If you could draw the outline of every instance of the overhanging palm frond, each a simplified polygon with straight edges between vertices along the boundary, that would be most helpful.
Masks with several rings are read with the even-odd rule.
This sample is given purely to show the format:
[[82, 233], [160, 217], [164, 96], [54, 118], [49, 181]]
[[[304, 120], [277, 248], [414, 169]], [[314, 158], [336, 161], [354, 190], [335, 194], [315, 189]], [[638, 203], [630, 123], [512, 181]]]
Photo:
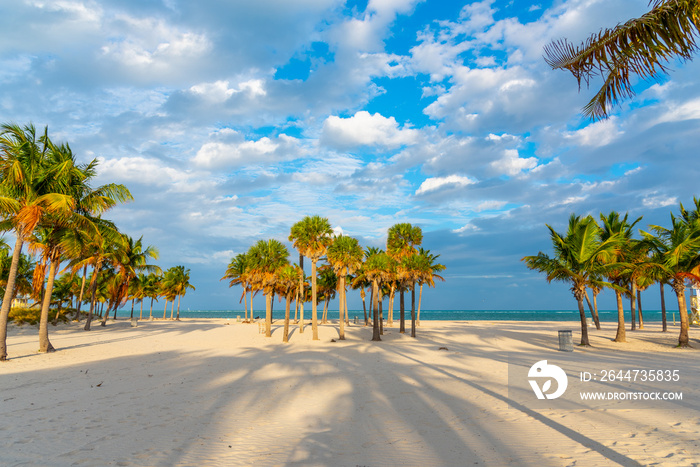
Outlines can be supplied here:
[[697, 39], [700, 35], [700, 6], [697, 0], [654, 0], [650, 2], [652, 9], [644, 15], [612, 28], [607, 28], [591, 36], [577, 47], [564, 38], [550, 43], [544, 48], [545, 60], [553, 69], [567, 69], [575, 76], [580, 89], [582, 80], [589, 87], [591, 79], [597, 76], [604, 76], [604, 84], [583, 110], [584, 115], [594, 120], [607, 117], [609, 108], [634, 95], [631, 80], [633, 74], [645, 79], [654, 78], [667, 72], [666, 63], [675, 58], [689, 61], [698, 49]]

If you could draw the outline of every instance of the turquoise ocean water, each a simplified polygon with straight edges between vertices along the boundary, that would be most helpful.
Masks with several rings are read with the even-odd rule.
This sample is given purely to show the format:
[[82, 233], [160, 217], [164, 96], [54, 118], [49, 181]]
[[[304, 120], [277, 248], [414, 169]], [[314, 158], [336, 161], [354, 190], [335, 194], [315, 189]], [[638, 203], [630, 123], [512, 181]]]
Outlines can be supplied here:
[[[477, 320], [549, 321], [566, 321], [579, 320], [579, 312], [574, 310], [437, 310], [421, 310], [421, 320], [452, 320], [456, 321]], [[180, 318], [222, 318], [235, 319], [239, 316], [243, 318], [245, 313], [241, 310], [190, 310], [180, 308]], [[602, 322], [617, 322], [617, 310], [599, 310], [599, 317]], [[645, 322], [661, 321], [661, 310], [643, 310], [643, 318]], [[273, 319], [284, 319], [284, 306], [273, 309]], [[360, 320], [364, 319], [364, 311], [360, 310], [349, 310], [349, 316], [352, 320], [356, 315]], [[669, 323], [673, 320], [673, 314], [678, 320], [678, 311], [670, 309], [666, 311]], [[117, 316], [125, 318], [130, 315], [130, 310], [119, 310]], [[163, 308], [154, 309], [154, 317], [163, 318]], [[338, 310], [328, 312], [329, 319], [338, 319]], [[254, 317], [264, 317], [265, 309], [254, 311]], [[305, 319], [310, 319], [311, 315], [309, 309], [305, 309]], [[625, 310], [625, 316], [626, 322], [630, 320], [629, 310]], [[394, 310], [394, 316], [397, 320], [399, 315], [398, 310]], [[410, 310], [406, 310], [406, 319], [410, 319]], [[138, 307], [134, 311], [135, 317], [140, 314]], [[318, 314], [319, 320], [323, 309], [319, 308]], [[144, 316], [148, 316], [148, 309], [144, 309]], [[586, 308], [586, 315], [590, 320], [590, 313]], [[167, 312], [167, 317], [170, 317], [170, 306]], [[294, 317], [293, 309], [290, 316]]]

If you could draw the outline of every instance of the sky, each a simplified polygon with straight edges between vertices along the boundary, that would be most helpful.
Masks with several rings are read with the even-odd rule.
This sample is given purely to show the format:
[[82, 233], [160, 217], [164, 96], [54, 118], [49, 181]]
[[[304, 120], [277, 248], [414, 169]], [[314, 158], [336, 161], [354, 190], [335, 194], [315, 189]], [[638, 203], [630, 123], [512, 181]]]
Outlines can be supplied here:
[[[261, 239], [277, 238], [288, 246], [292, 262], [299, 258], [288, 240], [291, 226], [308, 214], [326, 216], [336, 231], [358, 238], [363, 246], [384, 247], [389, 226], [405, 221], [423, 228], [423, 247], [440, 256], [446, 281], [424, 292], [423, 309], [576, 309], [567, 284], [551, 284], [520, 261], [523, 256], [552, 251], [546, 223], [563, 232], [571, 213], [598, 216], [613, 210], [644, 218], [637, 226], [669, 225], [671, 212], [697, 195], [700, 116], [700, 69], [697, 62], [670, 63], [670, 73], [657, 81], [635, 81], [636, 96], [614, 109], [609, 119], [593, 123], [579, 113], [598, 88], [580, 89], [571, 73], [551, 70], [543, 60], [543, 46], [562, 37], [578, 44], [592, 33], [641, 15], [648, 9], [647, 2], [636, 0], [509, 1], [397, 0], [198, 0], [18, 0], [0, 3], [0, 121], [47, 126], [53, 141], [68, 142], [80, 161], [100, 160], [95, 185], [115, 182], [127, 185], [136, 200], [105, 213], [125, 233], [159, 249], [162, 269], [181, 264], [190, 269], [194, 287], [182, 300], [183, 309], [239, 309], [240, 291], [219, 280], [231, 258]], [[599, 298], [601, 308], [614, 309], [614, 294], [605, 291]], [[644, 292], [650, 309], [659, 309], [658, 290]], [[352, 295], [349, 308], [361, 307], [358, 296]], [[255, 308], [265, 308], [260, 296]]]

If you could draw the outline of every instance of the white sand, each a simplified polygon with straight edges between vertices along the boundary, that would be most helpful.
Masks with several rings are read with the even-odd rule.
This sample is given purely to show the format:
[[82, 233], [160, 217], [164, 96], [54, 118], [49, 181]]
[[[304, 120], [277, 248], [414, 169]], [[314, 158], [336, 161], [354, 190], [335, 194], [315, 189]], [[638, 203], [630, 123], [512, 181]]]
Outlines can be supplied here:
[[[370, 342], [371, 328], [350, 325], [346, 342], [329, 342], [338, 335], [335, 327], [321, 326], [321, 341], [311, 341], [311, 327], [300, 335], [295, 326], [289, 344], [281, 344], [281, 322], [276, 322], [272, 339], [258, 334], [258, 324], [189, 319], [180, 322], [143, 320], [135, 329], [122, 320], [85, 332], [74, 324], [49, 329], [56, 354], [37, 354], [37, 330], [32, 327], [10, 327], [8, 341], [9, 361], [0, 364], [0, 465], [138, 465], [159, 466], [182, 465], [416, 466], [503, 465], [697, 465], [700, 460], [700, 350], [675, 349], [677, 327], [663, 335], [656, 324], [647, 324], [646, 331], [628, 332], [629, 344], [613, 344], [615, 324], [607, 322], [601, 331], [590, 330], [593, 349], [578, 350], [614, 359], [618, 364], [636, 367], [651, 362], [687, 369], [683, 378], [692, 378], [682, 404], [673, 409], [607, 410], [532, 410], [509, 404], [507, 360], [512, 352], [540, 352], [553, 358], [559, 354], [556, 329], [572, 328], [578, 342], [578, 323], [452, 322], [423, 321], [417, 341], [391, 327], [380, 343]], [[691, 342], [698, 348], [697, 329], [691, 329]]]

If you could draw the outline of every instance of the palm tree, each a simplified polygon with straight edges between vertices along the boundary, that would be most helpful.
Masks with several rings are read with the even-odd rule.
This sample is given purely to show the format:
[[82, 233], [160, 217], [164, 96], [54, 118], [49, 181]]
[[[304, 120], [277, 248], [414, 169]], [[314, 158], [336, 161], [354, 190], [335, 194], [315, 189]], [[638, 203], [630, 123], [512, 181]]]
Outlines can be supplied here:
[[228, 266], [224, 275], [220, 280], [229, 279], [229, 287], [233, 287], [235, 285], [241, 285], [243, 292], [239, 303], [244, 300], [244, 311], [245, 317], [244, 322], [248, 322], [248, 316], [246, 296], [248, 287], [247, 272], [247, 257], [245, 253], [241, 253], [232, 258]]
[[180, 265], [169, 268], [166, 272], [164, 283], [165, 287], [171, 295], [173, 302], [173, 308], [174, 306], [174, 298], [177, 297], [178, 301], [177, 308], [177, 312], [175, 320], [179, 320], [180, 302], [182, 296], [186, 295], [187, 289], [195, 290], [195, 287], [189, 282], [190, 276], [190, 269], [186, 269], [185, 266]]
[[329, 265], [324, 265], [318, 268], [317, 289], [318, 298], [319, 304], [322, 300], [324, 304], [321, 321], [323, 325], [327, 323], [328, 307], [331, 299], [335, 298], [338, 285], [338, 278], [332, 267]]
[[13, 230], [16, 240], [0, 314], [0, 361], [5, 361], [7, 357], [6, 338], [8, 319], [22, 247], [32, 234], [46, 213], [68, 213], [74, 208], [74, 199], [70, 196], [62, 193], [60, 181], [50, 177], [50, 169], [47, 154], [49, 147], [48, 131], [46, 127], [43, 136], [37, 138], [36, 130], [32, 124], [22, 127], [15, 124], [3, 124], [0, 128], [0, 209], [4, 219], [0, 224], [0, 230]]
[[373, 322], [373, 334], [372, 341], [380, 341], [379, 312], [378, 306], [379, 290], [379, 284], [387, 278], [391, 265], [389, 264], [393, 261], [385, 252], [370, 255], [366, 260], [363, 267], [366, 277], [372, 282], [373, 298], [372, 302]]
[[527, 256], [522, 259], [529, 268], [546, 274], [547, 281], [563, 281], [572, 283], [571, 290], [578, 304], [581, 324], [581, 346], [589, 346], [587, 323], [583, 303], [586, 287], [609, 285], [597, 278], [603, 276], [609, 268], [609, 264], [617, 253], [617, 237], [614, 236], [606, 240], [600, 240], [600, 228], [591, 216], [582, 219], [572, 214], [569, 220], [567, 235], [558, 234], [551, 226], [547, 225], [553, 245], [554, 257], [550, 257], [542, 252], [535, 256]]
[[634, 95], [630, 77], [636, 75], [644, 79], [657, 78], [667, 71], [666, 64], [673, 59], [690, 60], [698, 48], [696, 40], [700, 31], [700, 5], [697, 0], [650, 0], [651, 10], [639, 18], [632, 19], [611, 29], [604, 29], [576, 47], [565, 39], [558, 40], [545, 46], [545, 61], [554, 69], [568, 69], [576, 78], [580, 88], [582, 80], [588, 86], [592, 78], [602, 76], [604, 81], [602, 87], [583, 109], [584, 115], [593, 119], [607, 118], [610, 107]]
[[325, 255], [328, 247], [331, 244], [333, 231], [328, 219], [316, 215], [314, 216], [307, 216], [292, 226], [289, 241], [293, 241], [293, 246], [304, 256], [308, 257], [311, 260], [312, 266], [311, 276], [312, 280], [312, 323], [313, 340], [318, 340], [317, 313], [317, 279], [316, 268], [318, 260]]
[[605, 276], [610, 283], [610, 287], [615, 291], [616, 297], [618, 316], [618, 326], [614, 342], [626, 342], [626, 336], [624, 316], [624, 311], [622, 301], [623, 286], [629, 272], [628, 261], [630, 255], [632, 242], [633, 228], [642, 218], [641, 216], [631, 223], [628, 222], [628, 213], [622, 219], [619, 213], [612, 211], [606, 216], [601, 213], [600, 217], [603, 223], [602, 229], [600, 231], [600, 238], [603, 243], [615, 238], [618, 243], [618, 248], [615, 255], [607, 259], [608, 266]]
[[418, 280], [419, 284], [419, 295], [416, 326], [420, 326], [420, 317], [422, 298], [423, 285], [426, 284], [430, 287], [435, 287], [435, 280], [445, 281], [445, 279], [437, 273], [446, 269], [446, 266], [436, 262], [440, 255], [434, 255], [430, 253], [430, 250], [426, 250], [422, 248], [419, 248], [419, 255], [423, 256], [426, 260], [429, 268]]
[[[409, 223], [398, 223], [389, 228], [387, 239], [387, 253], [398, 265], [401, 269], [401, 263], [403, 259], [417, 253], [416, 247], [422, 243], [422, 230], [417, 226], [413, 226]], [[404, 292], [408, 286], [408, 275], [398, 270], [398, 275], [405, 280], [399, 281], [400, 293], [400, 333], [405, 333], [405, 321]]]
[[339, 339], [345, 340], [344, 327], [344, 323], [347, 316], [346, 282], [347, 276], [353, 274], [361, 268], [364, 253], [357, 239], [347, 236], [341, 235], [335, 239], [328, 249], [327, 254], [327, 259], [332, 266], [338, 278], [338, 290], [340, 291], [339, 304]]
[[266, 298], [266, 337], [271, 337], [272, 313], [272, 296], [274, 292], [276, 281], [276, 272], [283, 266], [289, 263], [288, 259], [289, 253], [286, 247], [279, 240], [270, 239], [269, 241], [261, 240], [251, 247], [247, 253], [250, 263], [251, 273], [254, 277], [260, 283]]
[[650, 244], [651, 248], [661, 256], [662, 260], [659, 265], [664, 274], [671, 278], [671, 285], [676, 293], [679, 307], [680, 321], [679, 347], [690, 347], [688, 333], [689, 324], [685, 296], [685, 279], [700, 280], [699, 272], [700, 266], [700, 237], [696, 228], [671, 214], [672, 225], [670, 229], [654, 225], [649, 227], [656, 235], [642, 231], [645, 240]]

